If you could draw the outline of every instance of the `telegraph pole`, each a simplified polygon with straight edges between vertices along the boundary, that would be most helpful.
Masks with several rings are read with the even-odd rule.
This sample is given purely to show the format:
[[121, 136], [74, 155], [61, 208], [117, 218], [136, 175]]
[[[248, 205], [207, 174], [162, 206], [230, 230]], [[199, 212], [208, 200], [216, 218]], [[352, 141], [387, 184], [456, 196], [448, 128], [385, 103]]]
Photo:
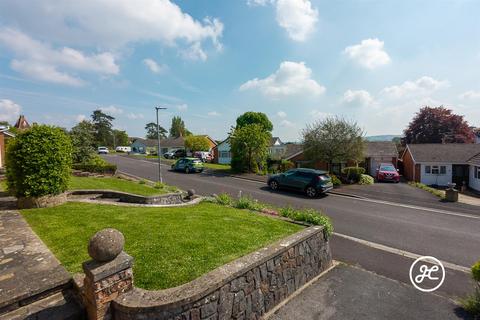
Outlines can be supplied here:
[[155, 107], [156, 111], [157, 138], [157, 146], [158, 166], [158, 179], [160, 183], [163, 183], [163, 180], [161, 170], [161, 161], [160, 142], [159, 124], [159, 120], [158, 111], [160, 110], [164, 110], [168, 108], [162, 107]]

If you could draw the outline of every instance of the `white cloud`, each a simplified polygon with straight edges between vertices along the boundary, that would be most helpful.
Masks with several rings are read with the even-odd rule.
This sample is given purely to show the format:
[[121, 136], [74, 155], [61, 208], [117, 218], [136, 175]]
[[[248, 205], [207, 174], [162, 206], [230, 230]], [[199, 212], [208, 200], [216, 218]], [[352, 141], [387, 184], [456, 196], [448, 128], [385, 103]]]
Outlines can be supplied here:
[[219, 113], [215, 111], [211, 111], [213, 112], [208, 112], [207, 114], [208, 116], [212, 116], [217, 117], [215, 116], [220, 116], [220, 113]]
[[384, 88], [381, 92], [381, 95], [386, 98], [397, 99], [412, 97], [426, 96], [441, 88], [447, 87], [449, 86], [449, 82], [445, 80], [437, 80], [428, 76], [424, 76], [416, 80], [412, 81], [409, 80], [400, 85], [396, 85]]
[[189, 48], [182, 50], [180, 54], [184, 59], [193, 60], [200, 60], [204, 61], [207, 59], [207, 55], [202, 48], [199, 42], [192, 44]]
[[185, 44], [188, 48], [195, 44], [204, 44], [206, 40], [211, 42], [216, 49], [220, 48], [220, 38], [223, 32], [223, 25], [219, 19], [206, 17], [200, 21], [186, 13], [176, 4], [169, 0], [101, 0], [59, 1], [55, 0], [33, 1], [27, 5], [18, 0], [6, 0], [0, 2], [0, 19], [3, 25], [13, 25], [18, 26], [26, 32], [42, 39], [48, 39], [56, 43], [66, 43], [71, 45], [117, 48], [134, 43], [159, 42], [170, 47], [180, 46], [180, 50]]
[[325, 91], [325, 87], [324, 87], [311, 78], [312, 72], [310, 68], [306, 67], [304, 62], [299, 62], [284, 61], [280, 65], [277, 71], [266, 78], [262, 79], [255, 78], [246, 82], [240, 86], [239, 90], [244, 91], [253, 89], [258, 90], [263, 94], [272, 98], [278, 98], [283, 96], [287, 96], [300, 94], [315, 95], [322, 95]]
[[123, 114], [123, 109], [120, 108], [113, 105], [111, 105], [107, 107], [101, 107], [100, 110], [105, 113], [109, 115], [118, 115]]
[[368, 69], [374, 69], [381, 66], [388, 64], [391, 60], [388, 54], [384, 49], [384, 42], [376, 38], [374, 39], [368, 39], [362, 40], [360, 44], [349, 46], [344, 49], [344, 53], [351, 59], [355, 61], [360, 65]]
[[480, 91], [476, 91], [470, 90], [459, 95], [459, 98], [463, 100], [473, 100], [480, 99]]
[[155, 60], [148, 58], [146, 59], [144, 59], [143, 62], [151, 72], [159, 74], [158, 73], [164, 72], [167, 68], [165, 65], [158, 64]]
[[11, 100], [7, 99], [0, 99], [0, 121], [6, 121], [11, 122], [15, 121], [19, 117], [21, 109], [20, 105], [19, 105]]
[[15, 54], [15, 59], [11, 61], [11, 66], [14, 70], [32, 78], [43, 81], [74, 86], [80, 86], [86, 84], [83, 80], [69, 74], [62, 69], [96, 73], [107, 75], [115, 75], [119, 73], [119, 68], [112, 53], [106, 52], [88, 55], [80, 51], [66, 47], [55, 49], [45, 43], [33, 39], [27, 35], [17, 30], [8, 28], [0, 29], [0, 43]]
[[279, 25], [286, 30], [290, 38], [296, 41], [305, 41], [314, 30], [318, 19], [318, 13], [317, 9], [312, 8], [312, 3], [308, 0], [278, 0], [276, 3], [276, 19]]
[[281, 118], [286, 118], [287, 116], [287, 114], [283, 111], [279, 111], [278, 113], [277, 111], [277, 116]]
[[83, 114], [80, 114], [75, 117], [76, 122], [81, 122], [85, 120], [87, 120], [87, 116]]
[[141, 113], [128, 113], [127, 116], [127, 118], [133, 120], [144, 119], [144, 115]]
[[178, 105], [176, 106], [179, 111], [186, 111], [188, 109], [188, 105], [186, 104], [180, 104], [182, 105]]
[[315, 109], [314, 109], [310, 111], [310, 116], [315, 119], [322, 119], [332, 115], [331, 113], [325, 112]]
[[352, 90], [348, 89], [344, 94], [340, 102], [351, 105], [365, 106], [369, 106], [373, 104], [374, 103], [374, 99], [370, 93], [368, 91], [364, 90]]
[[285, 119], [281, 121], [280, 124], [281, 127], [285, 127], [290, 128], [295, 127], [295, 124], [288, 120]]

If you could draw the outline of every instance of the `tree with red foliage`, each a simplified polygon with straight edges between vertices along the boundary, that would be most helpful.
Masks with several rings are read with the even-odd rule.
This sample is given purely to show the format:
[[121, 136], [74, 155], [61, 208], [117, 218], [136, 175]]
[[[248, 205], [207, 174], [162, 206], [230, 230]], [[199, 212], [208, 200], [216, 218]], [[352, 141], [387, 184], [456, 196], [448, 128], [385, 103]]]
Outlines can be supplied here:
[[404, 132], [404, 142], [408, 144], [415, 143], [474, 143], [474, 133], [462, 116], [451, 113], [453, 111], [442, 106], [438, 107], [431, 107], [425, 106], [417, 113]]

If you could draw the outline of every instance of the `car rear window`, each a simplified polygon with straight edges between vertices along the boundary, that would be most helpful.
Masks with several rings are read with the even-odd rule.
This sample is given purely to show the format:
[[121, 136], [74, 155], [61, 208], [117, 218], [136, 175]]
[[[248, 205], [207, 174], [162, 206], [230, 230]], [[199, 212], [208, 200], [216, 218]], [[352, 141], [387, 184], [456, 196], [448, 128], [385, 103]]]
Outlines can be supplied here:
[[200, 163], [202, 162], [198, 159], [196, 159], [192, 161], [194, 162], [192, 163]]

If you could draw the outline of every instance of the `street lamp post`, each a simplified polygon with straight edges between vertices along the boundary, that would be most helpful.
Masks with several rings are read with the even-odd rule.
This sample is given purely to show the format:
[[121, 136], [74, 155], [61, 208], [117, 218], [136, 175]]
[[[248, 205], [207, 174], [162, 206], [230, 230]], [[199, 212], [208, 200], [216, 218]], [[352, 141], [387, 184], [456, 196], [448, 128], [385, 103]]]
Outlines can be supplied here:
[[158, 170], [159, 178], [158, 178], [160, 183], [163, 183], [163, 180], [161, 170], [161, 161], [160, 142], [159, 124], [159, 120], [158, 111], [160, 110], [164, 110], [168, 108], [162, 107], [155, 107], [156, 111], [157, 138], [157, 146], [158, 166]]

